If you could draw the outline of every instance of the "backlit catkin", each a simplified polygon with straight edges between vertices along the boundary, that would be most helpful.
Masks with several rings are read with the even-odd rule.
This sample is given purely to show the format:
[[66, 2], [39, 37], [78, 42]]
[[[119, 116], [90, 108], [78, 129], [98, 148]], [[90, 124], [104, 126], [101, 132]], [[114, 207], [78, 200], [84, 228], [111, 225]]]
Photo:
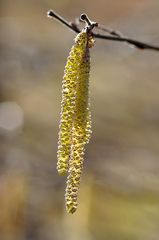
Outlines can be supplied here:
[[93, 39], [91, 35], [84, 29], [82, 32], [78, 34], [75, 40], [75, 44], [72, 48], [66, 64], [64, 78], [63, 76], [62, 91], [61, 116], [60, 125], [58, 148], [58, 156], [57, 169], [60, 175], [65, 175], [68, 171], [68, 175], [65, 196], [66, 208], [69, 213], [74, 213], [77, 208], [77, 199], [81, 176], [83, 165], [83, 158], [84, 154], [85, 146], [89, 141], [91, 133], [91, 118], [89, 106], [89, 81], [90, 61], [89, 48], [93, 46]]

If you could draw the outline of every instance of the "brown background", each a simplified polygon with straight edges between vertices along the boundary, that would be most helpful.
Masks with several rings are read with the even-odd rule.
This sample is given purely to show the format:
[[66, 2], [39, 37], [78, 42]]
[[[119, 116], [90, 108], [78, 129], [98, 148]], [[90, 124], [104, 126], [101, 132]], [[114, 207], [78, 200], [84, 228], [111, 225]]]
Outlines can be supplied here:
[[112, 28], [118, 29], [130, 37], [159, 45], [159, 0], [122, 0], [118, 1], [104, 0], [93, 1], [53, 0], [29, 0], [0, 0], [0, 26], [1, 30], [0, 45], [0, 185], [0, 240], [7, 240], [101, 240], [141, 240], [159, 240], [159, 89], [159, 53], [151, 51], [142, 51], [131, 48], [126, 44], [97, 40], [95, 46], [91, 51], [91, 73], [90, 78], [92, 121], [93, 132], [90, 144], [87, 146], [84, 169], [79, 199], [79, 206], [77, 212], [73, 215], [66, 214], [64, 206], [65, 177], [59, 177], [56, 171], [56, 158], [61, 92], [61, 82], [66, 59], [73, 42], [75, 34], [59, 23], [46, 17], [46, 12], [51, 8], [66, 18], [71, 21], [84, 12], [93, 20]]

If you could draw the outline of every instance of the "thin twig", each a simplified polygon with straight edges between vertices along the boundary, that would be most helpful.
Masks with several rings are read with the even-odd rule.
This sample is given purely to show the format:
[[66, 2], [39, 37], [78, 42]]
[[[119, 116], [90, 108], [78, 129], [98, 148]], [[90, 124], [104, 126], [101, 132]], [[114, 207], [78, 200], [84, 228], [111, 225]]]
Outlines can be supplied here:
[[[146, 43], [136, 40], [132, 39], [131, 38], [122, 36], [118, 31], [110, 30], [109, 30], [105, 28], [105, 32], [106, 30], [110, 35], [101, 34], [92, 32], [92, 34], [95, 38], [109, 40], [121, 42], [125, 42], [134, 46], [138, 48], [143, 50], [146, 49], [152, 50], [159, 51], [159, 46], [156, 46]], [[80, 30], [75, 23], [70, 23], [59, 15], [52, 10], [50, 10], [47, 12], [47, 16], [53, 18], [54, 18], [58, 20], [72, 30], [77, 33], [81, 32], [80, 31]]]
[[56, 11], [50, 10], [47, 12], [47, 16], [50, 18], [54, 18], [58, 20], [72, 30], [77, 33], [78, 33], [80, 32], [80, 28], [79, 30], [78, 28], [73, 22], [73, 24], [68, 22], [67, 20], [66, 20], [56, 13], [54, 12]]
[[110, 36], [99, 34], [93, 34], [96, 38], [109, 40], [122, 42], [126, 42], [133, 45], [138, 48], [143, 50], [146, 49], [152, 50], [159, 51], [159, 47], [157, 46], [156, 46], [149, 44], [136, 40], [126, 37], [118, 37]]

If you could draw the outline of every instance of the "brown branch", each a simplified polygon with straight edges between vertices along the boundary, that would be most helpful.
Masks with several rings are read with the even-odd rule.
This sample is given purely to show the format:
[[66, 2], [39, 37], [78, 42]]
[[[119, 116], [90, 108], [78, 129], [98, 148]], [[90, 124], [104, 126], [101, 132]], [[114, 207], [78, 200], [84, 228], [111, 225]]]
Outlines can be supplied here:
[[[152, 50], [159, 51], [159, 46], [155, 46], [147, 43], [145, 43], [141, 41], [135, 40], [131, 38], [123, 36], [120, 32], [113, 30], [108, 29], [106, 28], [98, 27], [97, 24], [94, 26], [106, 32], [108, 32], [109, 35], [102, 34], [98, 33], [94, 33], [92, 30], [92, 34], [95, 38], [109, 40], [121, 42], [125, 42], [132, 45], [137, 48], [142, 50], [147, 49]], [[59, 15], [52, 10], [50, 10], [47, 12], [47, 16], [51, 18], [55, 18], [56, 19], [75, 32], [78, 33], [81, 31], [75, 23], [70, 23]]]

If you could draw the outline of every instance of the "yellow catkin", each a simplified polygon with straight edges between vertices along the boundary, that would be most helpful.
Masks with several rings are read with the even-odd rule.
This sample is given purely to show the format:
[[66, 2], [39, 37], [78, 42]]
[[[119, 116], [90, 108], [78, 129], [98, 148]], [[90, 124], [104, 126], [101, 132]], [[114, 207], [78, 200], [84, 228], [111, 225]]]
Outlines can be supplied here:
[[58, 150], [58, 156], [57, 169], [60, 175], [64, 175], [67, 173], [70, 156], [71, 147], [72, 141], [72, 131], [75, 112], [76, 91], [77, 87], [79, 71], [79, 66], [81, 62], [83, 55], [83, 48], [85, 48], [86, 44], [86, 40], [87, 38], [86, 33], [81, 32], [83, 33], [78, 34], [75, 40], [75, 44], [71, 49], [66, 65], [62, 84], [62, 95], [61, 112], [60, 129], [59, 133]]
[[[73, 121], [71, 137], [71, 145], [70, 154], [69, 167], [69, 171], [66, 188], [65, 198], [66, 204], [66, 208], [69, 213], [74, 213], [77, 208], [77, 199], [81, 176], [83, 165], [85, 145], [89, 142], [91, 131], [91, 117], [89, 107], [89, 82], [90, 62], [89, 49], [92, 45], [93, 39], [85, 32], [81, 32], [77, 37], [77, 41], [81, 48], [81, 53], [80, 58], [78, 61], [78, 68], [76, 76], [77, 85], [76, 86], [76, 92], [75, 105]], [[82, 39], [82, 45], [80, 43]]]
[[75, 45], [71, 49], [66, 65], [62, 85], [62, 94], [61, 113], [59, 137], [58, 146], [58, 156], [57, 169], [60, 175], [65, 175], [68, 171], [68, 176], [66, 188], [65, 200], [66, 204], [66, 208], [69, 213], [75, 213], [77, 206], [77, 199], [83, 165], [83, 158], [84, 154], [85, 146], [89, 141], [91, 133], [91, 118], [89, 102], [89, 81], [90, 61], [89, 48], [93, 46], [94, 41], [92, 37], [85, 29], [82, 32], [78, 34], [75, 40]]
[[[71, 147], [72, 141], [72, 131], [75, 112], [75, 108], [76, 94], [78, 81], [79, 71], [79, 67], [81, 63], [83, 60], [84, 53], [84, 49], [86, 49], [87, 41], [87, 36], [86, 32], [80, 32], [82, 33], [78, 34], [75, 40], [75, 44], [72, 48], [66, 64], [64, 78], [63, 76], [62, 88], [62, 92], [61, 115], [59, 136], [58, 147], [58, 151], [57, 155], [58, 155], [57, 169], [60, 175], [64, 175], [67, 173], [70, 156]], [[90, 128], [90, 115], [89, 110], [87, 110], [88, 112], [87, 116], [88, 124], [88, 132], [87, 136], [88, 134], [89, 136]]]

